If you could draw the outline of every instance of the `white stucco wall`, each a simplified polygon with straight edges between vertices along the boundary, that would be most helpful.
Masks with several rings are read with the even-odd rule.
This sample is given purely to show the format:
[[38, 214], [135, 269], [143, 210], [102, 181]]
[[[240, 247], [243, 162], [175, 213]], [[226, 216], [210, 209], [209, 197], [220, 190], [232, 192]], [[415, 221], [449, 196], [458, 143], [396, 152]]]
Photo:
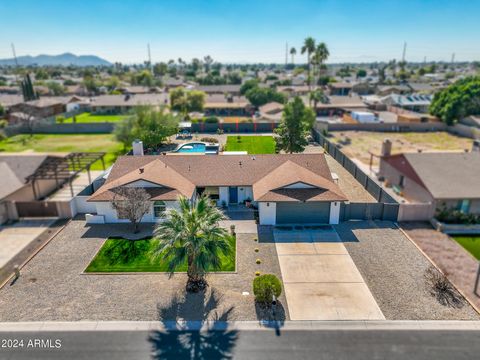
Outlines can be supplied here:
[[[129, 223], [129, 220], [125, 219], [118, 219], [116, 210], [112, 206], [110, 202], [97, 202], [95, 203], [97, 215], [103, 215], [106, 223]], [[153, 205], [152, 201], [149, 212], [143, 216], [141, 222], [156, 222], [160, 219], [154, 218]], [[178, 209], [179, 207], [178, 202], [174, 201], [165, 201], [166, 206], [167, 210], [173, 208]]]
[[221, 206], [222, 206], [223, 201], [226, 205], [229, 203], [229, 188], [227, 187], [219, 187], [219, 200], [218, 205]]
[[238, 202], [241, 203], [246, 200], [248, 199], [253, 200], [253, 190], [251, 186], [239, 186], [238, 189]]
[[337, 224], [339, 223], [340, 211], [341, 202], [331, 202], [330, 204], [330, 208], [329, 223], [332, 224]]
[[259, 221], [260, 225], [275, 225], [276, 223], [276, 203], [272, 202], [266, 203], [268, 202], [260, 202], [258, 203], [259, 213]]

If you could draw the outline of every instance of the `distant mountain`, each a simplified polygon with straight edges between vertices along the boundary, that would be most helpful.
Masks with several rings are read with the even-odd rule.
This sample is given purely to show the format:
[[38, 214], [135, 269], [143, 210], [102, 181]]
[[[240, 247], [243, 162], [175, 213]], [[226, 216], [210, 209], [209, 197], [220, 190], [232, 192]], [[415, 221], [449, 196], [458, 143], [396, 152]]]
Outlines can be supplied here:
[[[18, 63], [20, 65], [31, 65], [46, 66], [57, 65], [66, 66], [70, 65], [81, 66], [102, 66], [100, 65], [108, 66], [113, 64], [97, 56], [91, 55], [84, 55], [78, 56], [71, 53], [65, 53], [58, 55], [52, 55], [24, 56], [17, 57]], [[0, 59], [0, 66], [5, 65], [15, 65], [15, 60], [12, 58], [8, 59]]]

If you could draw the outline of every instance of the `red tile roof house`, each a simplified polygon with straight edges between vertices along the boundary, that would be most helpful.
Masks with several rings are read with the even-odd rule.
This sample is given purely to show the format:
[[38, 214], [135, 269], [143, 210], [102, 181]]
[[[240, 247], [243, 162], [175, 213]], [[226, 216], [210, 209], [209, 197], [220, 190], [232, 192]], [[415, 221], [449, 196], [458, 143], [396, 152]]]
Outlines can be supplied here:
[[433, 218], [437, 209], [447, 208], [460, 210], [465, 213], [480, 214], [480, 152], [473, 151], [468, 153], [443, 152], [439, 153], [407, 153], [382, 156], [380, 160], [379, 177], [383, 177], [388, 183], [401, 191], [403, 197], [411, 202], [430, 204], [430, 213]]
[[88, 202], [95, 204], [97, 214], [87, 217], [88, 223], [115, 223], [129, 221], [119, 218], [111, 203], [118, 188], [123, 186], [142, 187], [150, 194], [151, 210], [143, 217], [142, 222], [157, 222], [167, 208], [176, 208], [178, 196], [184, 196], [192, 200], [202, 193], [206, 193], [220, 205], [240, 204], [247, 200], [252, 200], [259, 208], [259, 224], [264, 225], [303, 223], [316, 224], [338, 224], [341, 202], [348, 201], [338, 186], [332, 179], [331, 172], [323, 154], [235, 155], [167, 155], [154, 156], [124, 156], [117, 159], [105, 183], [89, 198]]

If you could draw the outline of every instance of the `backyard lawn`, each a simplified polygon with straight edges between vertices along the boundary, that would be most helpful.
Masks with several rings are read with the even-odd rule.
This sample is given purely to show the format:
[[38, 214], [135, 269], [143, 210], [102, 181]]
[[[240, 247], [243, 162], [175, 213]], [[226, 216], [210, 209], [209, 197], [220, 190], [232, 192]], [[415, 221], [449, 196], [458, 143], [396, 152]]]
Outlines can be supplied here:
[[[167, 261], [162, 260], [161, 257], [155, 258], [153, 254], [158, 241], [150, 238], [135, 241], [118, 238], [108, 238], [86, 270], [86, 272], [168, 272], [168, 265]], [[235, 238], [231, 238], [231, 244], [233, 251], [229, 255], [222, 257], [220, 271], [226, 271], [231, 272], [235, 271], [236, 242]], [[186, 263], [175, 268], [175, 272], [186, 272], [187, 268]]]
[[275, 139], [271, 136], [228, 136], [225, 149], [227, 151], [246, 151], [250, 154], [275, 154]]
[[[123, 153], [123, 145], [115, 140], [114, 135], [110, 134], [34, 134], [33, 136], [27, 135], [17, 135], [6, 139], [0, 142], [0, 152], [21, 152], [25, 151], [44, 152], [52, 153], [57, 152], [106, 152], [105, 161], [106, 166], [112, 165], [116, 158]], [[102, 163], [99, 161], [92, 166], [92, 170], [102, 170]]]
[[455, 235], [453, 236], [452, 236], [455, 240], [456, 241], [469, 252], [478, 260], [480, 260], [480, 235], [471, 235], [467, 236], [461, 235]]
[[[76, 122], [77, 123], [88, 123], [109, 122], [117, 122], [122, 120], [127, 116], [123, 115], [97, 115], [89, 113], [83, 113], [75, 116]], [[73, 121], [73, 117], [68, 117], [70, 118], [67, 118], [62, 122], [67, 123], [72, 123]]]

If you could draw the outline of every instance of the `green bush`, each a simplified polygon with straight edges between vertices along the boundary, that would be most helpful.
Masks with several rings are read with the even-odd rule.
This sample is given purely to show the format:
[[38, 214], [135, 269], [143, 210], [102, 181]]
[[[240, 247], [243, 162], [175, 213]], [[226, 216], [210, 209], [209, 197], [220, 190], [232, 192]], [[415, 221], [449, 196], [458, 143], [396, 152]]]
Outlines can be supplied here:
[[61, 123], [60, 124], [64, 123], [65, 119], [65, 116], [61, 115], [58, 115], [56, 119], [57, 123]]
[[8, 121], [6, 120], [0, 120], [0, 129], [3, 129], [7, 127], [8, 125]]
[[255, 297], [255, 301], [262, 303], [271, 303], [273, 295], [278, 298], [282, 291], [282, 287], [281, 282], [275, 275], [271, 274], [265, 274], [255, 278], [253, 282], [253, 290]]
[[200, 140], [200, 141], [210, 143], [218, 143], [218, 139], [213, 137], [202, 137]]
[[217, 123], [219, 122], [218, 118], [214, 116], [209, 116], [211, 117], [205, 118], [205, 123]]

